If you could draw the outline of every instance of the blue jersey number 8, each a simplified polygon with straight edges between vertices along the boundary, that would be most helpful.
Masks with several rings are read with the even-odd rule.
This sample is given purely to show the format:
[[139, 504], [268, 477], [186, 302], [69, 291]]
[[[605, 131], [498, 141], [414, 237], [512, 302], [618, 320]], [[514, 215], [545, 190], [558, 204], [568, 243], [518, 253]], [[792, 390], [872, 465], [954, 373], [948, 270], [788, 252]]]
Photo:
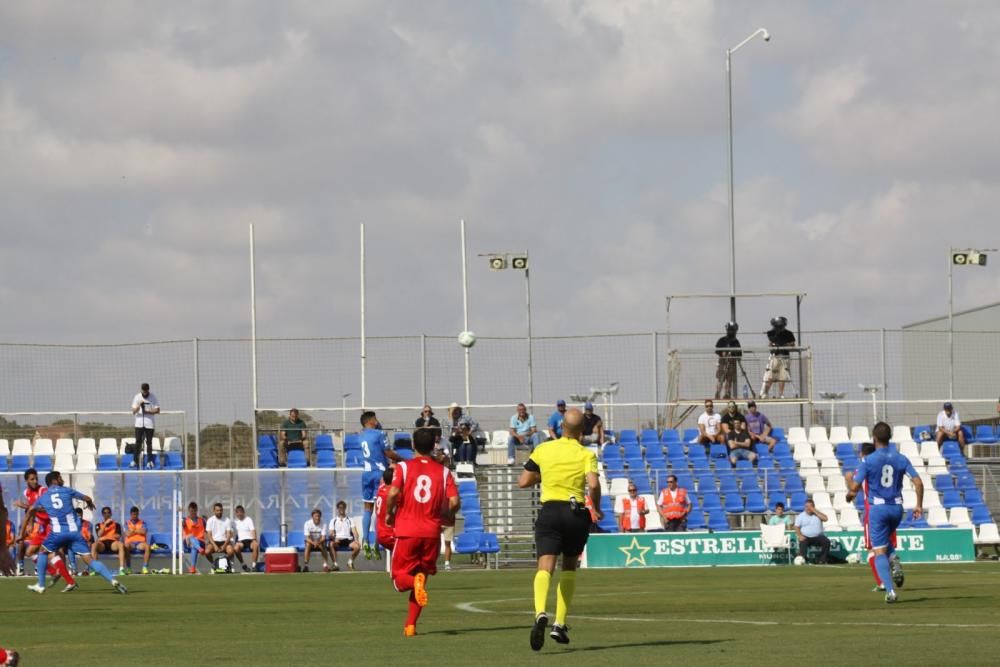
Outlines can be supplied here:
[[362, 441], [361, 444], [363, 454], [366, 459], [371, 458], [371, 454], [369, 445], [366, 441]]
[[882, 486], [888, 488], [893, 486], [894, 474], [894, 468], [890, 465], [885, 465], [882, 467], [881, 484]]

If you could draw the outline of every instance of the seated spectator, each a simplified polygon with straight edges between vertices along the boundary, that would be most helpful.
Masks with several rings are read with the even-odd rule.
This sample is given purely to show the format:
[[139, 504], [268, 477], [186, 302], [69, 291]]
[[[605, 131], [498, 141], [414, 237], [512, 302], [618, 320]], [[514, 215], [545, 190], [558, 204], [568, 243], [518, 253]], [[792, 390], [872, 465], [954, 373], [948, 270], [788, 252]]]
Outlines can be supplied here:
[[670, 532], [681, 532], [686, 531], [686, 523], [688, 515], [691, 511], [692, 505], [685, 488], [678, 486], [676, 475], [670, 474], [667, 479], [668, 486], [661, 490], [658, 505], [665, 531]]
[[828, 559], [831, 545], [830, 541], [824, 534], [823, 522], [828, 520], [828, 516], [816, 509], [814, 502], [810, 499], [805, 502], [805, 510], [796, 517], [794, 524], [799, 544], [799, 554], [803, 559], [807, 558], [807, 551], [810, 546], [816, 546], [820, 548], [820, 554], [816, 561], [817, 564], [826, 564]]
[[567, 408], [565, 400], [559, 399], [556, 404], [556, 411], [552, 413], [547, 423], [548, 428], [546, 432], [548, 439], [553, 440], [562, 437], [562, 426]]
[[117, 553], [119, 562], [119, 574], [125, 575], [125, 551], [122, 541], [122, 529], [120, 524], [114, 521], [110, 507], [105, 506], [101, 509], [102, 519], [97, 526], [97, 535], [91, 550], [91, 557], [96, 561], [100, 553]]
[[964, 433], [961, 427], [961, 421], [957, 412], [950, 401], [943, 404], [943, 410], [937, 415], [936, 430], [936, 441], [940, 449], [944, 441], [949, 440], [953, 440], [958, 441], [964, 452], [966, 442]]
[[[241, 505], [237, 505], [234, 511], [233, 527], [236, 541], [234, 551], [235, 556], [240, 561], [243, 572], [257, 571], [259, 556], [259, 543], [253, 519], [246, 515], [245, 508]], [[251, 552], [252, 562], [250, 568], [245, 564], [242, 553]]]
[[330, 572], [327, 543], [327, 532], [322, 522], [322, 512], [318, 509], [314, 509], [311, 514], [311, 519], [306, 521], [303, 526], [304, 544], [304, 564], [301, 572], [308, 572], [311, 555], [314, 550], [321, 553], [323, 560], [323, 572]]
[[731, 465], [735, 466], [738, 460], [748, 460], [755, 465], [757, 460], [757, 455], [752, 449], [752, 440], [750, 435], [741, 416], [733, 419], [733, 429], [727, 435], [727, 444], [729, 451], [729, 458]]
[[231, 572], [232, 564], [235, 550], [233, 544], [234, 536], [230, 520], [223, 515], [223, 505], [216, 502], [213, 506], [213, 516], [209, 517], [206, 523], [206, 530], [209, 536], [206, 546], [206, 555], [211, 563], [212, 555], [217, 553], [225, 557], [225, 568], [219, 568], [215, 571]]
[[508, 458], [507, 465], [514, 465], [516, 446], [526, 446], [533, 447], [535, 443], [535, 436], [537, 432], [537, 426], [534, 416], [528, 413], [525, 403], [519, 403], [516, 407], [516, 412], [510, 419], [507, 447]]
[[[329, 550], [333, 562], [332, 569], [335, 571], [339, 570], [337, 551], [349, 551], [350, 555], [347, 563], [348, 569], [355, 570], [354, 561], [360, 552], [361, 547], [355, 530], [352, 518], [346, 515], [347, 503], [341, 499], [336, 505], [337, 514], [329, 521]], [[387, 469], [386, 473], [391, 472]]]
[[414, 427], [418, 429], [421, 428], [431, 428], [435, 429], [436, 439], [439, 442], [441, 438], [441, 426], [439, 420], [434, 415], [432, 408], [428, 405], [424, 405], [420, 416], [415, 421]]
[[594, 413], [594, 408], [592, 402], [587, 401], [584, 405], [584, 414], [583, 435], [582, 444], [587, 445], [597, 445], [599, 448], [604, 442], [604, 428], [602, 418], [598, 415]]
[[759, 444], [767, 446], [769, 452], [772, 451], [774, 446], [777, 442], [776, 438], [771, 437], [772, 425], [768, 418], [762, 413], [757, 410], [757, 406], [755, 400], [750, 400], [747, 404], [748, 411], [745, 417], [746, 425], [752, 441], [755, 446]]
[[728, 435], [734, 428], [734, 422], [738, 419], [742, 421], [744, 420], [744, 416], [739, 411], [736, 403], [732, 401], [728, 401], [726, 410], [721, 416], [721, 425], [723, 433]]
[[452, 403], [449, 410], [449, 414], [451, 422], [449, 440], [451, 447], [451, 451], [455, 453], [455, 462], [462, 462], [475, 463], [477, 447], [474, 435], [478, 429], [478, 425], [470, 416], [463, 414], [463, 409], [456, 403]]
[[707, 451], [712, 443], [717, 443], [725, 444], [725, 437], [721, 429], [721, 419], [719, 415], [714, 412], [714, 402], [710, 399], [705, 401], [705, 411], [698, 417], [697, 425], [699, 433], [695, 440], [695, 444], [703, 444]]
[[287, 466], [287, 457], [288, 451], [305, 451], [308, 465], [309, 455], [306, 423], [299, 416], [299, 411], [293, 407], [289, 412], [288, 418], [281, 423], [279, 434], [279, 466]]
[[775, 510], [768, 520], [768, 525], [784, 525], [787, 531], [793, 526], [793, 519], [791, 515], [785, 513], [785, 508], [784, 503], [778, 501], [775, 505]]
[[205, 556], [211, 566], [211, 560], [206, 554], [206, 520], [198, 514], [198, 503], [191, 501], [188, 506], [188, 514], [184, 519], [182, 533], [184, 548], [190, 553], [190, 563], [188, 571], [191, 574], [198, 574], [197, 565], [197, 560], [199, 553]]
[[151, 554], [151, 547], [146, 524], [139, 516], [139, 507], [133, 506], [130, 510], [130, 518], [126, 521], [125, 530], [125, 555], [127, 563], [126, 568], [129, 573], [131, 569], [131, 556], [133, 552], [143, 553], [143, 561], [142, 574], [149, 574], [148, 566]]
[[627, 489], [628, 495], [621, 498], [621, 511], [617, 516], [620, 531], [625, 533], [632, 532], [641, 532], [645, 531], [646, 523], [646, 516], [649, 512], [644, 498], [637, 495], [637, 488], [634, 484], [630, 482]]

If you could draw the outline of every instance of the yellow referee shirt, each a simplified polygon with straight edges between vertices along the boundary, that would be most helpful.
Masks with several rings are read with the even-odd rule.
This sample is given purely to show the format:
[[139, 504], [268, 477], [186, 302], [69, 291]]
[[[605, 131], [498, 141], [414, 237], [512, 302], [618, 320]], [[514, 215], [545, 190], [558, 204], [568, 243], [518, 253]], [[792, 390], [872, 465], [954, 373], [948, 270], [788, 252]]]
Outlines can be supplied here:
[[539, 473], [541, 477], [541, 502], [560, 501], [567, 501], [573, 496], [582, 504], [584, 500], [586, 473], [598, 473], [598, 463], [596, 455], [590, 450], [584, 447], [576, 440], [564, 437], [541, 444], [531, 454], [525, 468]]

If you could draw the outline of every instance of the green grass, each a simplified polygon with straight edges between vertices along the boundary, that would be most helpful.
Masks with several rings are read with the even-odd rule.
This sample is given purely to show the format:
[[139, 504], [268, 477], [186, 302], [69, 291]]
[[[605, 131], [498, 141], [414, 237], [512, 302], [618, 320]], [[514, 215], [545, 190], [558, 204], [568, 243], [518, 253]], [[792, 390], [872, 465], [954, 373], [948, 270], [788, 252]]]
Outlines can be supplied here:
[[[129, 596], [114, 595], [103, 578], [83, 578], [78, 592], [62, 596], [55, 587], [42, 596], [26, 591], [27, 578], [0, 580], [0, 644], [20, 650], [26, 665], [106, 665], [123, 661], [152, 665], [177, 665], [460, 664], [556, 663], [561, 664], [793, 664], [918, 661], [922, 664], [995, 664], [1000, 646], [1000, 564], [909, 565], [900, 604], [889, 606], [871, 588], [870, 570], [862, 566], [615, 570], [582, 571], [570, 618], [571, 644], [564, 647], [549, 640], [538, 655], [528, 648], [532, 570], [441, 572], [429, 581], [430, 602], [419, 624], [420, 637], [405, 640], [401, 635], [407, 597], [394, 591], [385, 575], [366, 573], [230, 576], [126, 576]], [[488, 614], [458, 607], [465, 602]], [[554, 584], [548, 608], [554, 609]]]

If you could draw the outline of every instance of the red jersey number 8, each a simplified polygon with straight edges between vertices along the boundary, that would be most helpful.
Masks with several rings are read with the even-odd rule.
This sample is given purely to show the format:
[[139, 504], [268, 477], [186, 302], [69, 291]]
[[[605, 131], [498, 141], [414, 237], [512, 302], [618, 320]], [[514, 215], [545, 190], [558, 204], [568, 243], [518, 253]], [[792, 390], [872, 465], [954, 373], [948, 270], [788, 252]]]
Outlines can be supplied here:
[[416, 501], [420, 503], [426, 503], [430, 501], [432, 494], [432, 479], [427, 475], [421, 475], [416, 478], [413, 494]]

